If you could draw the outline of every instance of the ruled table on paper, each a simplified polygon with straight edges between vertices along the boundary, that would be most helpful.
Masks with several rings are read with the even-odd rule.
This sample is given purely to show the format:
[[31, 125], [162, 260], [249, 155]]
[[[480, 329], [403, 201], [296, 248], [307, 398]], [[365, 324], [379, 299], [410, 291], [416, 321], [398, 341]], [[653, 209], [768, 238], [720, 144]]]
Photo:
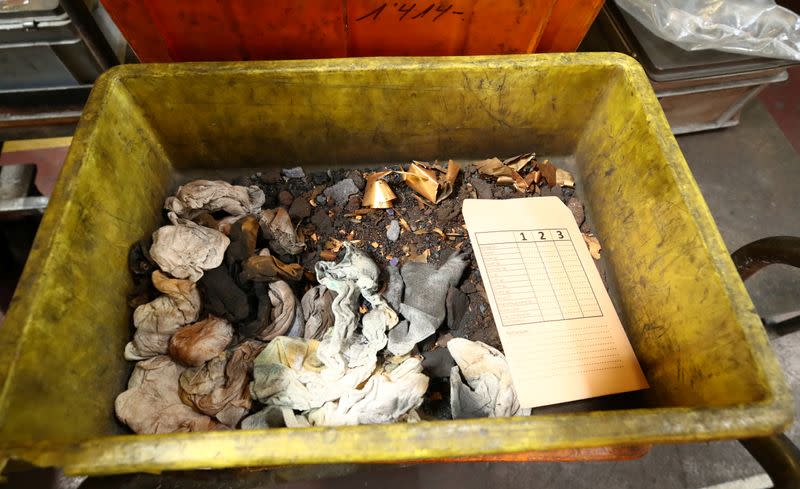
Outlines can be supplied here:
[[477, 241], [492, 289], [495, 293], [499, 311], [505, 327], [527, 323], [603, 316], [602, 312], [588, 278], [587, 273], [580, 261], [567, 228], [555, 229], [539, 229], [485, 232], [476, 233]]
[[502, 200], [465, 200], [463, 212], [484, 285], [518, 396], [523, 407], [533, 407], [646, 388], [647, 383], [613, 305], [569, 209], [555, 196]]

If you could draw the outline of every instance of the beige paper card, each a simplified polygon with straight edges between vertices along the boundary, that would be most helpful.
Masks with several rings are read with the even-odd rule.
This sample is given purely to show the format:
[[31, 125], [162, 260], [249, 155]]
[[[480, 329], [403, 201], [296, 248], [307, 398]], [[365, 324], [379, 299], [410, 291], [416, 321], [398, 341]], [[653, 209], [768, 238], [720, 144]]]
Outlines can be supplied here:
[[647, 383], [623, 328], [571, 212], [557, 197], [534, 197], [503, 200], [466, 199], [463, 205], [463, 214], [515, 387], [522, 407], [534, 407], [647, 388]]

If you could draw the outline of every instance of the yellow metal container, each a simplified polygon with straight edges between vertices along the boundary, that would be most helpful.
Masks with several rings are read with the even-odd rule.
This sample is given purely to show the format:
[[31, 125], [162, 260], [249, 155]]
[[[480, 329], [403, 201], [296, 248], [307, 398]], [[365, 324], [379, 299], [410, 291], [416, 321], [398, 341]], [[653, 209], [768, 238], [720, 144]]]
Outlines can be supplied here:
[[[90, 474], [293, 464], [400, 461], [603, 445], [683, 442], [768, 435], [783, 429], [792, 419], [792, 400], [753, 307], [644, 74], [636, 62], [617, 53], [458, 58], [416, 58], [124, 66], [112, 70], [99, 79], [87, 105], [0, 337], [0, 458], [64, 467], [67, 473]], [[208, 175], [228, 169], [302, 165], [338, 166], [514, 154], [532, 150], [573, 160], [585, 203], [601, 241], [624, 323], [651, 386], [630, 409], [524, 417], [367, 426], [133, 436], [114, 419], [113, 400], [124, 389], [131, 367], [121, 353], [131, 334], [131, 313], [125, 301], [132, 284], [126, 266], [127, 248], [162, 223], [162, 204], [177, 175], [194, 169]]]

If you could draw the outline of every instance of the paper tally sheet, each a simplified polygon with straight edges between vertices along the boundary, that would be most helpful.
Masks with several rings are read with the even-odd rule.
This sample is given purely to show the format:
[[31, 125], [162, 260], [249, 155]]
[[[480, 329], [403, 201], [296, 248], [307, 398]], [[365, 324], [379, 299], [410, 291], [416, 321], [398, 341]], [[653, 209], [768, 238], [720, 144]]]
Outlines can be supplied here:
[[534, 197], [503, 200], [467, 199], [462, 206], [471, 241], [521, 406], [529, 408], [642, 389], [648, 386], [628, 339], [570, 210], [556, 197]]

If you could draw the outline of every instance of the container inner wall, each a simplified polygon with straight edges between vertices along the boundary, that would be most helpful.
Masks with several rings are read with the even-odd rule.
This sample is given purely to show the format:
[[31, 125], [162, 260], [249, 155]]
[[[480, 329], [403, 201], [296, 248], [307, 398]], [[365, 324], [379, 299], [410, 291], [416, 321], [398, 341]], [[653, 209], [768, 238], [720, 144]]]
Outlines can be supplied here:
[[[39, 440], [69, 441], [94, 436], [128, 432], [115, 418], [113, 407], [115, 398], [125, 387], [132, 365], [123, 359], [122, 352], [132, 333], [132, 312], [126, 302], [132, 283], [127, 267], [128, 250], [134, 242], [150, 234], [162, 222], [161, 210], [171, 168], [154, 134], [125, 89], [117, 81], [108, 85], [107, 98], [97, 111], [84, 112], [84, 120], [75, 137], [48, 211], [44, 217], [16, 294], [0, 335], [0, 359], [6, 360], [9, 349], [14, 349], [13, 364], [0, 362], [0, 394], [0, 440], [18, 440], [23, 443]], [[90, 124], [95, 130], [86, 137]]]
[[[675, 144], [674, 140], [658, 139], [649, 128], [651, 124], [641, 104], [633, 103], [634, 88], [622, 82], [624, 74], [621, 69], [587, 121], [576, 152], [576, 163], [585, 195], [584, 202], [603, 246], [603, 255], [616, 291], [621, 295], [621, 313], [634, 349], [651, 385], [644, 394], [652, 406], [718, 406], [757, 401], [767, 396], [764, 372], [758, 368], [742, 328], [742, 318], [746, 318], [745, 326], [757, 331], [763, 329], [751, 306], [747, 311], [737, 311], [717, 266], [717, 260], [727, 260], [727, 255], [717, 256], [707, 248], [703, 235], [709, 230], [701, 228], [687, 205], [686, 192], [699, 194], [685, 162], [668, 161], [665, 151], [652, 151], [657, 147]], [[674, 173], [675, 168], [686, 171], [682, 174]]]
[[415, 159], [482, 158], [494, 155], [508, 155], [533, 150], [553, 155], [572, 153], [588, 117], [607, 83], [611, 71], [588, 65], [532, 70], [523, 63], [487, 63], [478, 69], [463, 61], [446, 66], [423, 59], [419, 62], [398, 61], [395, 68], [381, 69], [377, 64], [346, 60], [293, 63], [293, 69], [275, 73], [236, 63], [230, 69], [211, 76], [189, 70], [150, 66], [153, 76], [127, 77], [124, 83], [161, 138], [176, 168], [202, 167], [217, 168], [307, 164], [334, 166], [368, 164]]

